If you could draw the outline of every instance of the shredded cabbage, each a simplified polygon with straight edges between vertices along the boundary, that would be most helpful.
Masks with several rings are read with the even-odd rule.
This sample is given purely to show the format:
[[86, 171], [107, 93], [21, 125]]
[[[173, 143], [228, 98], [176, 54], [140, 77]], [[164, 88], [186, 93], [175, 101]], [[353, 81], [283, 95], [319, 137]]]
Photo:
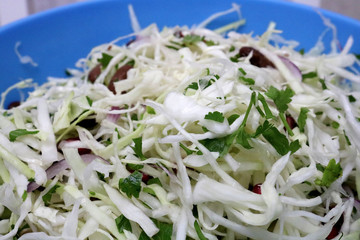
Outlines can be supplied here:
[[[321, 16], [334, 37], [329, 54], [323, 53], [322, 35], [314, 48], [304, 54], [293, 49], [300, 44], [282, 38], [274, 23], [270, 23], [268, 30], [261, 36], [230, 31], [245, 23], [240, 17], [239, 6], [235, 5], [230, 9], [213, 15], [198, 26], [165, 28], [161, 30], [154, 24], [142, 30], [131, 5], [129, 9], [135, 33], [96, 47], [77, 64], [82, 70], [69, 70], [72, 76], [66, 79], [51, 78], [43, 85], [37, 86], [19, 106], [5, 110], [3, 104], [7, 93], [13, 89], [28, 86], [31, 82], [27, 80], [15, 85], [2, 94], [0, 124], [0, 239], [256, 239], [359, 239], [360, 217], [360, 93], [356, 84], [360, 82], [360, 76], [355, 67], [359, 62], [350, 51], [353, 40], [351, 36], [341, 51], [337, 49], [336, 29], [329, 19]], [[216, 18], [236, 12], [240, 20], [213, 31], [204, 27]], [[22, 62], [36, 65], [29, 56], [20, 56], [17, 43], [15, 50]], [[116, 45], [117, 41], [134, 36], [137, 38], [123, 46]]]

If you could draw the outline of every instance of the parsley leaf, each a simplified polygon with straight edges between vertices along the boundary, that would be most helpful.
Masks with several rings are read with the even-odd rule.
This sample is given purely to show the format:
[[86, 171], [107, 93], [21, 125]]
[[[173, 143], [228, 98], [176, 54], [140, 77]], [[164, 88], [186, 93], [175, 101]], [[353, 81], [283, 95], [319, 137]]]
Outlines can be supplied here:
[[159, 178], [152, 178], [147, 181], [147, 185], [156, 184], [160, 185], [158, 186], [162, 186], [162, 185], [159, 179]]
[[39, 131], [37, 130], [33, 131], [29, 131], [25, 129], [18, 129], [11, 131], [9, 134], [9, 138], [11, 142], [13, 142], [17, 139], [16, 138], [21, 136], [33, 134], [37, 134]]
[[193, 44], [201, 41], [204, 39], [201, 36], [197, 35], [186, 35], [185, 37], [184, 35], [183, 42], [186, 46], [193, 45]]
[[126, 178], [123, 178], [119, 179], [119, 189], [125, 193], [126, 193], [129, 198], [132, 196], [138, 198], [141, 190], [141, 185], [142, 175], [143, 174], [138, 171], [134, 171], [133, 173]]
[[248, 142], [251, 137], [252, 139], [252, 135], [249, 134], [245, 131], [244, 126], [240, 126], [236, 139], [236, 142], [244, 147], [244, 148], [249, 149], [253, 148]]
[[314, 78], [318, 76], [317, 73], [318, 72], [308, 72], [310, 73], [303, 74], [302, 77], [303, 80], [309, 78]]
[[271, 86], [267, 92], [264, 94], [274, 101], [275, 104], [279, 111], [279, 116], [286, 129], [289, 133], [290, 137], [294, 135], [291, 128], [287, 122], [286, 119], [284, 112], [288, 109], [288, 105], [291, 101], [291, 96], [292, 98], [295, 94], [293, 90], [287, 87], [285, 90], [279, 90], [272, 86]]
[[247, 78], [243, 76], [240, 76], [239, 79], [240, 80], [244, 81], [247, 85], [254, 85], [255, 84], [255, 80], [251, 78]]
[[153, 240], [171, 240], [173, 229], [173, 224], [162, 222], [161, 222], [158, 220], [153, 220], [155, 224], [159, 229], [159, 232], [152, 237]]
[[188, 85], [185, 89], [185, 92], [187, 89], [191, 89], [198, 90], [199, 87], [197, 82], [192, 82], [192, 83]]
[[98, 59], [98, 62], [101, 63], [102, 67], [105, 68], [106, 68], [113, 57], [113, 56], [110, 55], [105, 53], [102, 53], [102, 58]]
[[350, 95], [348, 96], [349, 102], [356, 102], [356, 98], [352, 95]]
[[119, 232], [119, 233], [123, 233], [125, 229], [126, 230], [131, 232], [132, 230], [132, 228], [130, 222], [124, 215], [121, 215], [115, 219], [115, 221], [117, 228]]
[[260, 93], [259, 92], [257, 97], [258, 99], [262, 104], [265, 112], [265, 118], [268, 119], [275, 117], [273, 116], [271, 111], [268, 105], [264, 96]]
[[90, 97], [86, 96], [87, 101], [90, 107], [92, 106], [93, 102], [93, 101]]
[[307, 114], [309, 111], [309, 109], [304, 107], [302, 107], [300, 111], [299, 118], [298, 116], [298, 121], [297, 121], [300, 132], [304, 132], [304, 128], [306, 123], [307, 115]]
[[336, 163], [335, 159], [331, 159], [328, 164], [325, 168], [323, 174], [322, 179], [318, 179], [314, 182], [318, 185], [328, 187], [342, 175], [342, 168], [340, 164], [341, 163]]
[[42, 196], [42, 199], [46, 207], [47, 206], [48, 206], [51, 200], [52, 195], [56, 192], [57, 188], [61, 187], [58, 185], [54, 185], [46, 194]]
[[25, 189], [22, 195], [22, 200], [25, 201], [28, 195], [27, 191]]
[[229, 117], [228, 118], [229, 125], [231, 125], [236, 119], [240, 117], [240, 115], [236, 114], [234, 114]]
[[264, 94], [273, 100], [279, 111], [283, 113], [288, 109], [288, 105], [291, 101], [291, 97], [295, 96], [294, 95], [294, 91], [291, 89], [287, 87], [285, 90], [279, 90], [272, 86], [271, 86], [267, 92]]
[[262, 134], [265, 139], [271, 144], [280, 155], [286, 155], [290, 150], [292, 154], [293, 153], [295, 152], [301, 147], [299, 141], [297, 140], [289, 144], [289, 142], [287, 138], [284, 134], [280, 133], [279, 130], [267, 121], [265, 121], [264, 124], [258, 127], [254, 136], [256, 137]]
[[155, 109], [149, 106], [146, 106], [146, 112], [149, 114], [154, 114], [152, 115], [156, 114], [155, 110], [153, 110]]
[[180, 147], [185, 151], [187, 155], [191, 155], [192, 153], [197, 152], [188, 148], [184, 145], [181, 143], [180, 142]]
[[223, 114], [217, 111], [213, 112], [209, 112], [208, 114], [206, 114], [204, 119], [211, 120], [222, 123], [224, 122], [224, 118], [225, 119]]
[[147, 236], [145, 232], [144, 231], [142, 232], [141, 233], [139, 237], [139, 240], [151, 240], [151, 238]]
[[201, 229], [197, 220], [195, 220], [194, 223], [194, 227], [198, 236], [200, 240], [208, 240], [204, 235], [201, 230]]
[[226, 145], [226, 137], [222, 137], [222, 138], [209, 139], [205, 139], [198, 141], [202, 144], [211, 152], [219, 152], [222, 157], [224, 155], [223, 151], [224, 152]]
[[135, 146], [134, 147], [130, 147], [134, 150], [136, 156], [142, 160], [144, 160], [147, 158], [143, 155], [142, 150], [142, 137], [137, 137], [139, 138], [134, 138], [133, 141], [135, 144]]
[[245, 76], [247, 74], [245, 70], [242, 68], [238, 68], [239, 72], [243, 74]]

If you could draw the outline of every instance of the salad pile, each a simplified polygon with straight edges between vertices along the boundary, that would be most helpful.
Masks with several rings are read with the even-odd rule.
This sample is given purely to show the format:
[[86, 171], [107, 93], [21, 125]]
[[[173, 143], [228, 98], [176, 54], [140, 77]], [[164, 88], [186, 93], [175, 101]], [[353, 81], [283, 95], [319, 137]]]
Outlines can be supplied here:
[[[204, 28], [205, 23], [194, 28], [182, 27], [165, 28], [160, 31], [155, 24], [123, 38], [136, 37], [123, 46], [116, 45], [116, 41], [95, 47], [86, 58], [79, 60], [78, 65], [82, 70], [67, 70], [71, 76], [65, 79], [51, 78], [42, 86], [36, 86], [27, 99], [9, 109], [1, 109], [0, 121], [0, 239], [197, 239], [283, 239], [359, 239], [360, 229], [360, 93], [355, 85], [360, 82], [360, 76], [355, 66], [360, 62], [350, 51], [352, 38], [339, 51], [334, 43], [331, 52], [324, 55], [320, 38], [317, 45], [306, 53], [294, 49], [293, 42], [282, 39], [274, 23], [270, 23], [268, 30], [261, 36], [230, 31], [225, 36], [224, 32], [244, 22], [240, 21], [215, 31]], [[15, 86], [21, 87], [33, 84], [28, 79]], [[331, 22], [325, 21], [327, 26], [332, 27]]]

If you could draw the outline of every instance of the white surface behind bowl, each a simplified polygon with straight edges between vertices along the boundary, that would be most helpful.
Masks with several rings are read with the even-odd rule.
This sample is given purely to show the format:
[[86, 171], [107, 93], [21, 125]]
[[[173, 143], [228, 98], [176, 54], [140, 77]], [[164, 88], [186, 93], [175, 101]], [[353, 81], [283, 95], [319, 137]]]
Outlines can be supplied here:
[[[42, 11], [51, 8], [75, 2], [84, 1], [87, 0], [53, 0], [49, 1], [31, 0], [0, 0], [0, 26], [11, 22], [16, 20], [27, 16], [27, 15]], [[291, 1], [316, 7], [320, 7], [360, 20], [360, 7], [359, 0], [347, 0], [343, 1], [337, 0], [278, 0], [281, 1]]]

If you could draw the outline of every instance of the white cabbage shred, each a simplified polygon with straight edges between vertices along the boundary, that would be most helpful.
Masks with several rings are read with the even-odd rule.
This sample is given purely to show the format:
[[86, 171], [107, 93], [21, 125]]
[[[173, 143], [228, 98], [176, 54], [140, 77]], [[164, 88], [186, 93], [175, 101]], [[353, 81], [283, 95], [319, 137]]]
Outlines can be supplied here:
[[[116, 41], [95, 47], [87, 57], [78, 61], [84, 71], [69, 71], [74, 75], [66, 79], [50, 78], [48, 82], [35, 88], [28, 98], [15, 108], [1, 110], [0, 127], [0, 239], [255, 239], [359, 239], [360, 220], [360, 92], [356, 91], [360, 76], [354, 65], [359, 62], [350, 51], [353, 40], [351, 36], [341, 52], [333, 42], [330, 55], [323, 53], [321, 39], [311, 51], [303, 54], [294, 49], [297, 43], [283, 39], [273, 22], [261, 37], [237, 32], [219, 33], [243, 24], [242, 19], [215, 32], [204, 27], [218, 17], [232, 12], [239, 13], [239, 6], [234, 5], [232, 9], [214, 15], [196, 27], [176, 27], [159, 30], [155, 24], [141, 30], [132, 7], [129, 8], [135, 33], [124, 38], [136, 36], [135, 40], [124, 46], [116, 45]], [[257, 51], [271, 62], [273, 66], [260, 66], [253, 62]], [[20, 55], [17, 43], [16, 52], [22, 62], [37, 65], [29, 57]], [[330, 21], [324, 18], [325, 24], [333, 33], [336, 42], [336, 29]], [[292, 96], [270, 96], [275, 88], [280, 94], [290, 91]], [[250, 53], [240, 56], [239, 51], [245, 47], [251, 47]], [[31, 83], [27, 80], [9, 89], [27, 86]], [[279, 102], [286, 105], [284, 111], [278, 106]], [[2, 106], [8, 90], [2, 96]], [[128, 67], [122, 74], [117, 70]], [[114, 75], [121, 79], [113, 82]], [[42, 185], [34, 190], [34, 184]]]

